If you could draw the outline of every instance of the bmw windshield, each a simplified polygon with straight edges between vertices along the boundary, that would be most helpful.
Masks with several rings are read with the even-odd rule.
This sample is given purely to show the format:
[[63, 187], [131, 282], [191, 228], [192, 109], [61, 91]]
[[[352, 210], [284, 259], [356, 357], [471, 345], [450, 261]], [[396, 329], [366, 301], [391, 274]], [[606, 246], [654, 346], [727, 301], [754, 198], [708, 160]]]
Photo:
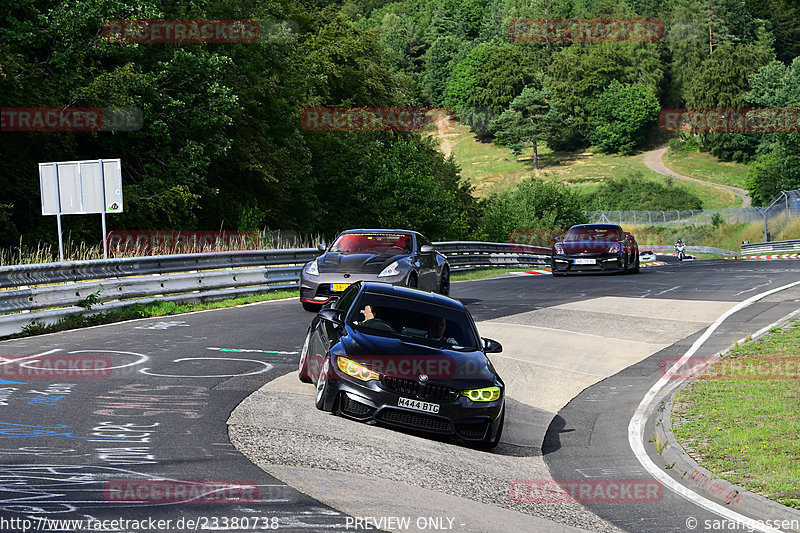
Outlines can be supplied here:
[[395, 297], [365, 293], [354, 305], [354, 310], [350, 316], [350, 325], [354, 326], [360, 331], [374, 335], [395, 337], [405, 341], [442, 348], [464, 350], [479, 350], [479, 343], [467, 313], [457, 309]]

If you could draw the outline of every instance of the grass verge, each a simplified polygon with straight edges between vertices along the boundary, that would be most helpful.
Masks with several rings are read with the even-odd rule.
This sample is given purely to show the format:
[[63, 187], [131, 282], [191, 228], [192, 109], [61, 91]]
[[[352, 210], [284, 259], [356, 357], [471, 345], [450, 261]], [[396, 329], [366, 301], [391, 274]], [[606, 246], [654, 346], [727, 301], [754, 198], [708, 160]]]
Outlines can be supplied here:
[[[475, 189], [474, 194], [478, 197], [485, 197], [494, 192], [498, 192], [513, 186], [533, 175], [561, 182], [575, 188], [583, 194], [591, 194], [605, 180], [638, 172], [646, 179], [663, 182], [667, 178], [649, 169], [643, 162], [641, 154], [626, 156], [601, 154], [592, 150], [581, 152], [555, 152], [546, 147], [539, 147], [540, 169], [534, 171], [532, 149], [525, 150], [518, 158], [509, 149], [496, 146], [490, 142], [479, 141], [466, 125], [451, 122], [452, 127], [438, 137], [445, 154], [452, 154], [461, 169], [461, 174]], [[676, 184], [687, 189], [702, 200], [704, 208], [740, 207], [741, 200], [733, 194], [709, 183], [708, 185], [676, 180]], [[711, 163], [707, 163], [703, 175], [715, 167]], [[726, 168], [715, 172], [722, 174], [728, 172]]]
[[89, 315], [75, 315], [63, 317], [53, 324], [41, 324], [35, 322], [23, 328], [21, 332], [7, 338], [19, 338], [98, 325], [107, 324], [143, 318], [166, 316], [212, 309], [226, 308], [246, 304], [292, 297], [299, 297], [299, 291], [277, 291], [209, 302], [191, 303], [179, 303], [163, 301], [156, 301], [146, 304], [137, 304]]
[[800, 509], [800, 434], [798, 430], [800, 424], [800, 322], [796, 319], [784, 328], [775, 328], [758, 340], [734, 348], [703, 375], [689, 384], [676, 396], [672, 414], [673, 431], [683, 448], [704, 467], [733, 483], [785, 505]]
[[750, 169], [748, 165], [739, 163], [722, 161], [708, 153], [696, 151], [692, 152], [678, 152], [669, 148], [663, 158], [664, 165], [676, 172], [683, 175], [715, 183], [747, 189], [747, 176]]

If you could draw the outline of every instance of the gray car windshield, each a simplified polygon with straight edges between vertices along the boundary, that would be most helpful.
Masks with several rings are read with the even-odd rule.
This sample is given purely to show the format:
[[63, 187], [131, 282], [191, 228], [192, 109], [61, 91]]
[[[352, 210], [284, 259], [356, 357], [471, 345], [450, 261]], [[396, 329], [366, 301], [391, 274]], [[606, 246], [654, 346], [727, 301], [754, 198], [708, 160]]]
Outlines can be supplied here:
[[412, 252], [412, 237], [408, 235], [388, 233], [348, 233], [340, 236], [331, 246], [330, 251], [345, 254], [407, 254]]
[[372, 334], [395, 337], [411, 342], [445, 348], [479, 350], [479, 343], [466, 312], [451, 308], [404, 298], [365, 293], [354, 305], [350, 320], [350, 324], [365, 332]]

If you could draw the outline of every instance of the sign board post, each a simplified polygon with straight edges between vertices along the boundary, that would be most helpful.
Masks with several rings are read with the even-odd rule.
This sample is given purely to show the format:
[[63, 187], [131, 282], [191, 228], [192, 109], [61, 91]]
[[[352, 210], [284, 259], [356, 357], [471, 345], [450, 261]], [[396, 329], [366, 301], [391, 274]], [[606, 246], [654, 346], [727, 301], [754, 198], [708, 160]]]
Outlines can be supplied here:
[[61, 219], [61, 215], [70, 214], [84, 214], [101, 213], [104, 259], [108, 254], [105, 213], [118, 213], [123, 212], [121, 173], [121, 159], [101, 159], [95, 160], [39, 163], [39, 175], [43, 215], [57, 215], [60, 261], [64, 261]]

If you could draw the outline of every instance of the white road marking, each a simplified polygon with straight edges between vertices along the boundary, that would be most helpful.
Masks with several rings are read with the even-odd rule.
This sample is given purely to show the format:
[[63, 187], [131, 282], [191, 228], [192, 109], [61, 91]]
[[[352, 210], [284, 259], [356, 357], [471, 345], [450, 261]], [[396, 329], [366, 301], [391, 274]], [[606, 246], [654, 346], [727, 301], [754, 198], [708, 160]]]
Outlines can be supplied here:
[[604, 378], [607, 375], [584, 372], [567, 368], [544, 364], [533, 361], [517, 358], [500, 354], [492, 354], [492, 357], [499, 357], [531, 364], [534, 365], [549, 368], [560, 370], [568, 372]]
[[[570, 334], [574, 335], [594, 337], [607, 340], [610, 338], [605, 336], [587, 333], [561, 329], [557, 328], [553, 328], [528, 324], [522, 324], [502, 322], [493, 320], [490, 320], [486, 323], [517, 327], [522, 327], [538, 329]], [[637, 341], [626, 341], [629, 342], [639, 342]], [[649, 343], [641, 343], [645, 345]]]
[[728, 317], [765, 297], [780, 291], [799, 285], [800, 280], [786, 285], [755, 295], [735, 305], [716, 319], [685, 353], [651, 388], [643, 398], [629, 424], [628, 431], [628, 441], [636, 457], [649, 474], [662, 483], [664, 487], [669, 489], [693, 503], [724, 518], [743, 524], [751, 531], [756, 530], [768, 533], [780, 533], [780, 530], [768, 526], [705, 498], [676, 481], [651, 461], [644, 447], [644, 429], [650, 407], [655, 402], [658, 392], [671, 381], [679, 370], [697, 351], [713, 333]]
[[660, 291], [661, 292], [656, 293], [656, 295], [661, 295], [666, 293], [677, 289], [681, 287], [682, 286], [676, 286], [674, 287]]
[[42, 353], [34, 355], [17, 358], [12, 358], [0, 357], [0, 365], [5, 365], [10, 363], [14, 363], [30, 359], [45, 356], [56, 352], [63, 351], [60, 349], [53, 349]]
[[232, 361], [243, 361], [257, 363], [265, 367], [258, 370], [246, 373], [238, 374], [210, 375], [167, 375], [148, 372], [149, 368], [143, 368], [138, 371], [141, 373], [152, 376], [174, 378], [174, 377], [187, 378], [217, 378], [240, 377], [259, 374], [266, 372], [272, 369], [273, 365], [261, 361], [249, 359], [229, 358], [201, 357], [191, 357], [189, 358], [182, 358], [176, 359], [172, 362], [178, 362], [196, 360], [209, 360]]

